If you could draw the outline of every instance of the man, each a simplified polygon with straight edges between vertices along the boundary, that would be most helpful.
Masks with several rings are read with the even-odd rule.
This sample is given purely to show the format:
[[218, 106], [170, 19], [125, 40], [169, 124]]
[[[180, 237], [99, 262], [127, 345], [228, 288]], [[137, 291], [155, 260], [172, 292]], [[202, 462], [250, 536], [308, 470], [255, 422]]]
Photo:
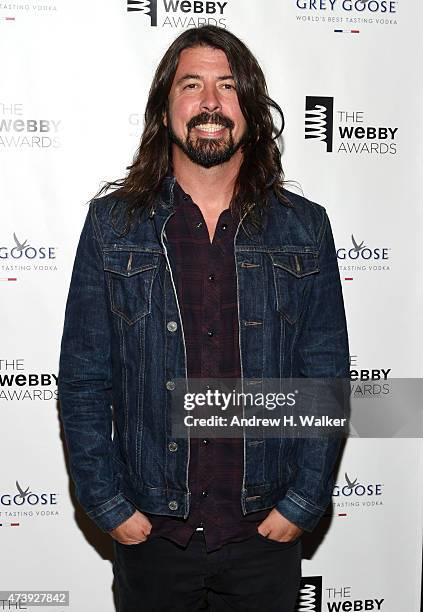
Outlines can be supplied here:
[[113, 538], [115, 553], [114, 569], [121, 612], [206, 609], [207, 600], [213, 611], [240, 610], [292, 611], [299, 588], [302, 532], [313, 530], [329, 505], [333, 486], [333, 471], [340, 447], [339, 438], [239, 437], [174, 437], [171, 428], [172, 398], [177, 378], [228, 378], [349, 377], [349, 351], [341, 287], [330, 223], [323, 207], [285, 190], [271, 109], [282, 111], [268, 95], [263, 72], [247, 47], [229, 31], [211, 25], [184, 31], [169, 47], [158, 67], [149, 93], [140, 148], [126, 178], [106, 184], [119, 189], [92, 200], [78, 246], [67, 305], [60, 360], [59, 387], [61, 413], [77, 497], [88, 515]]

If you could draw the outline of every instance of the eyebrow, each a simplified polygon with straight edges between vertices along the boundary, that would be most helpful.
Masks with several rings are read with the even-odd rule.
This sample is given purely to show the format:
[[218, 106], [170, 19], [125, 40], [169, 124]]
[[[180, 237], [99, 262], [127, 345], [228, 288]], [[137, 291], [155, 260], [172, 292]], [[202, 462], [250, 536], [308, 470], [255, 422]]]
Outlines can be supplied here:
[[[202, 80], [202, 78], [204, 78], [197, 74], [186, 74], [180, 78], [176, 83], [176, 85], [178, 85], [184, 81], [186, 80], [195, 79]], [[227, 80], [235, 80], [233, 76], [231, 75], [225, 75], [221, 76], [218, 76], [217, 79], [218, 81]]]

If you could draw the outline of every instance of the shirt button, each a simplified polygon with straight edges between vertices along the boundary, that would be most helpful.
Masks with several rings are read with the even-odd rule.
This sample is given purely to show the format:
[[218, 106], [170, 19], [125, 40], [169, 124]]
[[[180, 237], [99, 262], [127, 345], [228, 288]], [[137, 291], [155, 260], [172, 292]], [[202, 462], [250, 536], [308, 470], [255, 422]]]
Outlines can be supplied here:
[[207, 333], [209, 337], [212, 337], [214, 334], [214, 330], [209, 330]]
[[169, 321], [167, 324], [167, 329], [172, 332], [176, 331], [177, 327], [178, 327], [177, 322], [173, 321]]
[[178, 508], [178, 504], [177, 501], [173, 500], [171, 501], [170, 501], [168, 505], [169, 509], [174, 510], [176, 510]]
[[208, 277], [208, 280], [212, 281], [215, 280], [215, 276], [212, 274], [211, 273]]
[[176, 385], [175, 384], [173, 381], [167, 381], [166, 384], [166, 388], [169, 390], [174, 390]]
[[178, 448], [178, 444], [175, 442], [170, 442], [168, 446], [169, 450], [172, 452], [176, 451]]
[[208, 496], [208, 492], [206, 491], [202, 491], [201, 493], [202, 497], [206, 497]]

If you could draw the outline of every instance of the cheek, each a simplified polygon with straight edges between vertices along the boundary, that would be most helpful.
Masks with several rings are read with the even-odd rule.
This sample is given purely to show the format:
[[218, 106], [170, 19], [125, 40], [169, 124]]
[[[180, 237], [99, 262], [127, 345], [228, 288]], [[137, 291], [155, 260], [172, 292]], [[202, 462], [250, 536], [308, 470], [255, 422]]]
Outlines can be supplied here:
[[190, 120], [194, 114], [186, 105], [180, 105], [175, 106], [174, 111], [172, 115], [172, 122], [174, 127], [180, 131], [184, 132], [185, 134], [188, 132], [187, 125]]
[[238, 134], [240, 134], [244, 133], [247, 127], [246, 121], [245, 120], [242, 114], [239, 114], [241, 115], [237, 116], [235, 121], [237, 128], [236, 130]]
[[240, 132], [241, 132], [245, 131], [246, 127], [246, 122], [244, 117], [238, 104], [236, 104], [232, 109], [231, 115], [236, 125], [236, 130]]

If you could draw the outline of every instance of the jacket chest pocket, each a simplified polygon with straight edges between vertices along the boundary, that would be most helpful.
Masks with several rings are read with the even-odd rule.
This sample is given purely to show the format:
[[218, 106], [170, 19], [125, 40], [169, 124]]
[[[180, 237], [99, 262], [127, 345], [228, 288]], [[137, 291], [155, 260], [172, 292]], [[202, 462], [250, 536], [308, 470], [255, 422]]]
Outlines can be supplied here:
[[301, 314], [304, 304], [304, 297], [307, 284], [311, 280], [310, 276], [319, 272], [317, 252], [305, 252], [292, 250], [288, 251], [269, 253], [272, 260], [273, 268], [273, 276], [275, 289], [277, 309], [284, 318], [291, 324], [295, 324], [298, 320]]
[[128, 324], [132, 324], [151, 312], [152, 285], [158, 264], [158, 255], [150, 252], [130, 251], [106, 251], [104, 255], [104, 269], [107, 275], [110, 290], [111, 310], [125, 320]]

